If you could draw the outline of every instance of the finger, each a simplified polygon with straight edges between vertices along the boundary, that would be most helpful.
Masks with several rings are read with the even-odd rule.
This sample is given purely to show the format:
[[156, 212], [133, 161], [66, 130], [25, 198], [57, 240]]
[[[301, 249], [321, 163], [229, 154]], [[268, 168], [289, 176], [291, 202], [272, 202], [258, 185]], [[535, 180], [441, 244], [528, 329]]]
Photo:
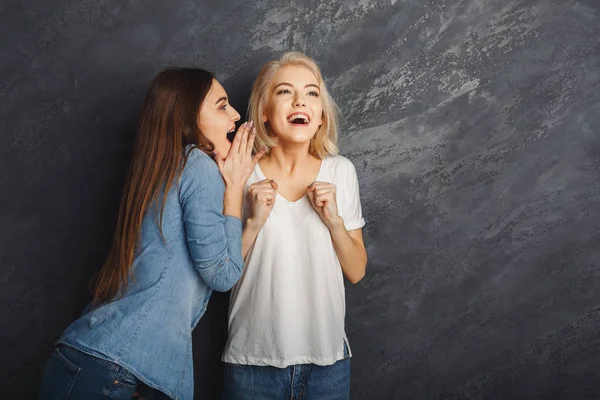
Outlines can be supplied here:
[[262, 180], [256, 182], [251, 185], [250, 186], [250, 187], [254, 187], [262, 185], [265, 185], [269, 183], [270, 181], [270, 179], [266, 178]]
[[256, 127], [255, 129], [254, 125], [250, 133], [246, 147], [246, 157], [249, 159], [253, 158], [252, 157], [252, 153], [256, 136]]
[[254, 183], [250, 186], [249, 190], [254, 191], [262, 189], [270, 189], [273, 187], [272, 186], [269, 179], [265, 179]]
[[268, 148], [264, 147], [258, 152], [257, 152], [253, 158], [252, 163], [253, 168], [266, 153], [267, 149]]
[[277, 192], [279, 186], [275, 181], [271, 179], [270, 182], [269, 180], [270, 185], [275, 192]]
[[[242, 138], [242, 143], [240, 146], [240, 155], [244, 155], [248, 154], [248, 147], [252, 134], [254, 131], [254, 121], [250, 121], [250, 122], [246, 128], [246, 132], [244, 132], [244, 136]], [[252, 151], [252, 146], [250, 146], [250, 151]], [[252, 143], [254, 143], [254, 139], [253, 138]]]
[[243, 123], [238, 129], [234, 138], [232, 144], [231, 150], [234, 150], [232, 154], [236, 154], [239, 150], [240, 144], [242, 137], [242, 135], [246, 128], [248, 124], [248, 122]]
[[309, 192], [313, 192], [315, 190], [316, 186], [316, 182], [314, 182], [310, 184], [307, 189]]
[[310, 189], [310, 185], [309, 188], [307, 191], [307, 195], [310, 201], [313, 208], [316, 208], [314, 196], [314, 192], [311, 190]]
[[247, 144], [248, 146], [248, 140], [249, 136], [253, 129], [253, 121], [250, 121], [243, 132], [242, 136], [238, 153], [242, 155], [246, 154]]
[[333, 199], [328, 192], [324, 194], [315, 194], [315, 197], [316, 201], [321, 202], [328, 202], [333, 200]]
[[315, 183], [314, 181], [315, 188], [320, 189], [331, 188], [335, 188], [336, 186], [332, 184], [325, 182], [320, 182], [316, 181]]
[[254, 122], [250, 121], [249, 125], [247, 126], [245, 140], [243, 149], [239, 149], [241, 150], [241, 154], [246, 155], [250, 150], [250, 156], [252, 149], [252, 145], [254, 141], [253, 137], [251, 142], [251, 138], [254, 133], [255, 135]]
[[322, 189], [317, 189], [314, 191], [316, 195], [316, 196], [320, 196], [328, 194], [332, 194], [331, 195], [333, 198], [335, 194], [335, 190], [331, 188], [320, 188]]
[[253, 194], [253, 196], [257, 198], [261, 196], [267, 195], [271, 195], [272, 196], [276, 194], [276, 191], [269, 187], [270, 188], [264, 188], [260, 190], [256, 190]]
[[273, 201], [275, 197], [273, 193], [261, 193], [258, 197], [257, 195], [257, 200], [262, 201], [260, 202], [267, 203]]

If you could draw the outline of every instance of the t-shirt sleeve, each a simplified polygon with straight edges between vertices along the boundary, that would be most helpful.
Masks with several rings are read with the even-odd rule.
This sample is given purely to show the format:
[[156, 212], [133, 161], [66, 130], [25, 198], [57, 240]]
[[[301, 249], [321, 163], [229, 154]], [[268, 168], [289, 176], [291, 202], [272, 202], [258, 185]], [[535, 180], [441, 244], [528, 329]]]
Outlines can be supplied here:
[[340, 214], [344, 221], [345, 228], [349, 231], [359, 229], [365, 225], [365, 221], [362, 214], [362, 210], [360, 198], [360, 194], [358, 180], [355, 167], [350, 160], [344, 159], [343, 178], [344, 186], [340, 194], [340, 188], [338, 188], [338, 196], [342, 195], [344, 200], [340, 211]]

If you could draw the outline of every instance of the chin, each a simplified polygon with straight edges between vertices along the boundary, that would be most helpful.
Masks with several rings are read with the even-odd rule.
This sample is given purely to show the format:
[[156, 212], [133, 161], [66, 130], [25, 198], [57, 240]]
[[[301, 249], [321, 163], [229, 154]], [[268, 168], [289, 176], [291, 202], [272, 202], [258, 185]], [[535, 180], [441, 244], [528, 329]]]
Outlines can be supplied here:
[[299, 144], [304, 144], [308, 143], [313, 139], [314, 135], [299, 135], [292, 138], [291, 137], [291, 142]]

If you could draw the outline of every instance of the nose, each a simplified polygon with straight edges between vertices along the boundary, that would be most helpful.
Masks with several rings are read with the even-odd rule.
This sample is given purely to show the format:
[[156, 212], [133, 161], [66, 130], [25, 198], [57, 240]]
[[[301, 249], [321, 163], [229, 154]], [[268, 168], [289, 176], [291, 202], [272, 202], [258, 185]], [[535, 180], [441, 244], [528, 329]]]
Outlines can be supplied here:
[[304, 96], [300, 93], [298, 91], [294, 97], [294, 106], [298, 107], [301, 106], [305, 106], [305, 101]]
[[230, 106], [231, 115], [230, 117], [232, 121], [236, 121], [240, 120], [240, 115], [235, 108], [231, 107]]

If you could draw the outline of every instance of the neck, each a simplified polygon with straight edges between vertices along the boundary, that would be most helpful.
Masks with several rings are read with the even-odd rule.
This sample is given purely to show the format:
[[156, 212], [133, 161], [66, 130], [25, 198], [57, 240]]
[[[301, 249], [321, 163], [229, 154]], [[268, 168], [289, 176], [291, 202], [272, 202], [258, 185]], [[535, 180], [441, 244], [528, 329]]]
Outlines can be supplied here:
[[303, 166], [310, 162], [315, 160], [315, 157], [309, 154], [310, 143], [288, 143], [280, 140], [277, 146], [273, 147], [270, 152], [268, 157], [268, 161], [276, 165], [278, 169], [291, 173], [295, 168]]

